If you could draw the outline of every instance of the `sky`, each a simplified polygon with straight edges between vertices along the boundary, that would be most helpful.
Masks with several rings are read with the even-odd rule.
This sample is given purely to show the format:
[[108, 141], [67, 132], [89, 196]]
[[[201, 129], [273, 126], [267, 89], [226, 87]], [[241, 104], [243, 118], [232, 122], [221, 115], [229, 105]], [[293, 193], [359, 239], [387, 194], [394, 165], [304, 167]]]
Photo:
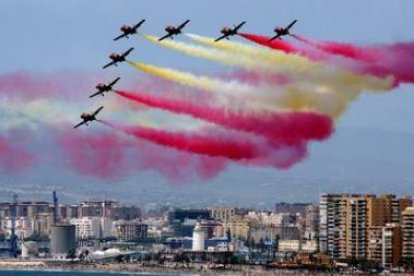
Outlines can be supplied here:
[[[107, 0], [95, 1], [74, 0], [70, 1], [41, 0], [37, 1], [5, 0], [0, 3], [0, 32], [1, 36], [0, 51], [0, 75], [23, 72], [40, 76], [44, 78], [50, 75], [69, 76], [79, 76], [82, 90], [90, 84], [92, 93], [98, 75], [106, 80], [119, 76], [129, 78], [125, 83], [138, 82], [146, 76], [123, 64], [104, 72], [100, 69], [107, 61], [108, 53], [126, 50], [131, 46], [136, 48], [131, 55], [133, 59], [157, 65], [187, 71], [207, 73], [225, 72], [226, 68], [211, 62], [184, 56], [176, 52], [153, 45], [136, 36], [126, 40], [114, 42], [113, 38], [119, 34], [119, 25], [132, 24], [144, 18], [147, 20], [141, 29], [147, 33], [159, 36], [163, 34], [164, 27], [169, 24], [177, 24], [187, 19], [192, 19], [186, 31], [201, 35], [216, 36], [221, 27], [247, 21], [244, 31], [270, 36], [275, 26], [289, 23], [292, 19], [299, 19], [294, 28], [295, 33], [316, 39], [365, 44], [381, 44], [402, 41], [413, 41], [414, 29], [410, 26], [414, 17], [414, 2], [409, 0], [391, 1], [374, 0], [360, 1], [326, 1], [322, 0], [308, 1], [220, 1], [216, 0], [204, 1], [111, 1]], [[342, 184], [332, 183], [341, 178], [348, 183], [358, 183], [358, 175], [368, 175], [366, 182], [377, 181], [377, 168], [390, 168], [389, 164], [381, 163], [377, 154], [389, 145], [380, 138], [391, 136], [392, 149], [401, 150], [408, 155], [403, 157], [390, 152], [384, 152], [394, 168], [400, 168], [413, 161], [414, 147], [408, 142], [398, 147], [398, 141], [414, 134], [414, 128], [410, 119], [414, 117], [414, 96], [412, 85], [403, 85], [386, 95], [364, 95], [352, 104], [350, 108], [338, 121], [332, 141], [312, 146], [310, 158], [287, 173], [278, 170], [232, 166], [224, 173], [203, 183], [191, 183], [184, 187], [198, 191], [198, 185], [202, 185], [202, 193], [209, 193], [208, 184], [213, 190], [226, 185], [232, 187], [238, 183], [244, 187], [257, 185], [255, 181], [262, 183], [287, 178], [304, 182], [313, 182], [317, 179], [328, 179], [323, 187], [328, 191], [344, 191]], [[68, 177], [69, 172], [60, 172], [53, 180], [44, 173], [40, 173], [38, 168], [35, 173], [29, 172], [19, 177], [0, 170], [0, 180], [7, 185], [30, 183], [37, 184], [61, 182], [63, 189], [69, 181], [93, 181], [88, 178], [78, 178]], [[397, 169], [392, 169], [388, 172], [398, 184], [396, 188], [398, 193], [409, 193], [414, 175], [407, 170], [402, 172]], [[144, 176], [129, 176], [122, 180], [127, 187], [135, 187], [131, 184], [140, 178], [143, 186], [156, 182], [170, 188], [169, 181], [154, 174]], [[75, 114], [67, 115], [69, 120], [77, 121], [78, 113], [86, 109], [92, 109], [97, 105], [85, 97], [69, 109]], [[338, 162], [343, 155], [350, 160], [356, 160], [364, 155], [363, 173], [351, 167], [353, 162]], [[346, 175], [336, 175], [337, 170], [326, 169], [333, 165], [326, 162], [334, 157]], [[361, 141], [368, 144], [353, 146], [354, 137], [360, 131], [364, 137]], [[297, 189], [285, 190], [288, 199], [294, 200]], [[302, 200], [315, 200], [316, 195], [298, 197]], [[107, 191], [111, 184], [98, 185], [103, 191]], [[238, 178], [242, 170], [247, 176]], [[62, 93], [73, 93], [66, 88]], [[240, 199], [247, 195], [240, 192]], [[0, 124], [7, 124], [4, 120], [0, 119]], [[385, 182], [378, 190], [384, 190]], [[322, 192], [321, 187], [314, 192]], [[72, 91], [76, 94], [84, 92]]]

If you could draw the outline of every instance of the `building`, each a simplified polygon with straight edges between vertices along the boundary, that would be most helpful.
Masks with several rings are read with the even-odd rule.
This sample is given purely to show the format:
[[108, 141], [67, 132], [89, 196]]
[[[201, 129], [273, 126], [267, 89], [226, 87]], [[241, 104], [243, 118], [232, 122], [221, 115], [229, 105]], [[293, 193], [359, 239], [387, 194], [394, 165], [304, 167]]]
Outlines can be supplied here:
[[[20, 239], [28, 238], [29, 237], [33, 235], [34, 231], [34, 219], [32, 219], [28, 217], [19, 217], [14, 219], [15, 231], [15, 235]], [[5, 232], [6, 237], [10, 237], [11, 236], [12, 228], [12, 219], [7, 217], [7, 218], [2, 219], [0, 223], [1, 225], [1, 230], [4, 234]]]
[[382, 226], [373, 226], [369, 228], [368, 233], [368, 259], [376, 262], [380, 264], [385, 268], [390, 268], [398, 266], [400, 262], [401, 258], [402, 249], [401, 238], [401, 228], [399, 224], [391, 223]]
[[309, 203], [291, 203], [281, 202], [275, 204], [275, 213], [287, 213], [296, 214], [298, 213], [302, 215], [305, 215], [306, 211], [306, 207], [311, 204]]
[[412, 260], [414, 260], [414, 207], [407, 207], [402, 213], [402, 258]]
[[316, 240], [318, 239], [319, 227], [319, 207], [314, 205], [309, 205], [306, 207], [305, 224], [305, 229], [304, 238], [307, 240]]
[[235, 219], [223, 221], [221, 226], [218, 227], [222, 230], [220, 231], [216, 231], [216, 236], [226, 236], [227, 232], [229, 232], [232, 238], [236, 238], [244, 240], [247, 240], [249, 236], [250, 224], [250, 220], [247, 218], [235, 218]]
[[367, 247], [368, 239], [367, 241], [368, 219], [368, 215], [367, 199], [372, 195], [363, 196], [357, 195], [353, 195], [345, 198], [344, 207], [345, 218], [341, 226], [342, 230], [344, 233], [340, 240], [340, 258], [345, 259], [350, 257], [357, 259], [365, 259], [367, 256]]
[[378, 262], [376, 263], [381, 263], [382, 261], [383, 249], [383, 231], [382, 226], [371, 226], [373, 227], [369, 227], [368, 232], [368, 259], [371, 260]]
[[383, 242], [382, 251], [382, 258], [381, 263], [383, 267], [390, 268], [399, 266], [401, 260], [402, 252], [402, 243], [401, 228], [399, 224], [394, 223], [390, 223], [383, 227], [382, 228], [382, 244]]
[[407, 198], [396, 199], [395, 195], [383, 195], [378, 197], [374, 195], [362, 195], [358, 194], [354, 195], [344, 194], [322, 194], [320, 197], [320, 224], [319, 239], [320, 251], [329, 255], [335, 259], [344, 259], [348, 258], [365, 259], [371, 257], [375, 259], [379, 259], [379, 254], [376, 250], [382, 245], [380, 241], [377, 246], [373, 241], [377, 239], [381, 239], [380, 229], [389, 223], [400, 221], [401, 216], [398, 212], [412, 201]]
[[168, 212], [168, 222], [170, 225], [177, 222], [183, 223], [184, 221], [189, 219], [191, 220], [195, 220], [200, 219], [207, 220], [211, 219], [210, 212], [209, 210], [205, 209], [175, 209], [175, 210]]
[[128, 241], [145, 238], [148, 236], [148, 225], [141, 223], [143, 222], [135, 221], [121, 221], [116, 224], [117, 234], [117, 238], [121, 240]]
[[332, 258], [337, 259], [341, 257], [340, 246], [340, 239], [342, 239], [344, 235], [344, 232], [342, 228], [343, 220], [344, 220], [343, 213], [344, 197], [347, 195], [341, 194], [321, 194], [319, 204], [319, 248], [322, 253], [325, 253], [332, 257]]
[[192, 251], [202, 251], [206, 248], [204, 248], [205, 244], [205, 233], [200, 221], [197, 221], [197, 222], [194, 228], [193, 234], [192, 247]]
[[74, 218], [70, 219], [70, 224], [75, 225], [76, 229], [76, 237], [80, 239], [97, 238], [102, 238], [111, 236], [112, 222], [109, 218], [99, 217], [84, 217], [80, 218]]
[[210, 207], [209, 210], [213, 219], [222, 221], [225, 220], [230, 220], [235, 218], [236, 214], [236, 208], [230, 207]]

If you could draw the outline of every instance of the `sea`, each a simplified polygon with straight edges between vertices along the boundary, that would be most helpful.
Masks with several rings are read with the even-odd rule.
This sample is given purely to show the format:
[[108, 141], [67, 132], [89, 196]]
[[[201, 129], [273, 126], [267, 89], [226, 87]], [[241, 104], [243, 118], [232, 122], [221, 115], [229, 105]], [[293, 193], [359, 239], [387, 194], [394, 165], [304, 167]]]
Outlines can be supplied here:
[[0, 276], [11, 276], [124, 276], [128, 275], [157, 276], [180, 276], [184, 274], [163, 274], [145, 273], [121, 272], [82, 272], [60, 271], [46, 271], [24, 270], [0, 270]]

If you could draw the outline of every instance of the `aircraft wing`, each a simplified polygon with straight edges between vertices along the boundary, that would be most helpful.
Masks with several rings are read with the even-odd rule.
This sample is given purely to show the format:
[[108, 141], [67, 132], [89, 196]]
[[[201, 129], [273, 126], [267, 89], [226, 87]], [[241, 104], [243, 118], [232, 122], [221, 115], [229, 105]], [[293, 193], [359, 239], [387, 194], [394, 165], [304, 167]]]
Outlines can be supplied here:
[[140, 22], [133, 26], [133, 29], [137, 30], [146, 20], [144, 19], [140, 21]]
[[178, 30], [180, 30], [186, 26], [186, 23], [187, 25], [190, 21], [191, 20], [187, 20], [176, 28], [180, 29]]
[[270, 42], [281, 37], [281, 36], [282, 35], [278, 34], [276, 35], [269, 40], [268, 42]]
[[116, 62], [114, 61], [112, 61], [102, 67], [104, 69], [108, 67], [116, 64]]
[[127, 51], [122, 54], [123, 57], [127, 57], [125, 56], [129, 55], [130, 52], [134, 50], [134, 49], [132, 46], [131, 48], [127, 50]]
[[238, 25], [234, 28], [234, 30], [237, 34], [237, 31], [247, 22], [244, 21]]
[[99, 91], [89, 96], [89, 98], [92, 98], [96, 96], [101, 94], [102, 96], [103, 94], [103, 92]]
[[108, 84], [110, 85], [108, 86], [112, 86], [116, 84], [120, 79], [120, 77], [117, 77], [115, 80]]
[[122, 38], [128, 36], [126, 35], [128, 34], [124, 33], [122, 34], [112, 40], [116, 41]]
[[74, 126], [74, 130], [75, 129], [79, 127], [84, 124], [85, 124], [85, 121], [83, 121], [78, 124]]
[[296, 20], [295, 20], [291, 22], [286, 28], [288, 30], [298, 21]]
[[227, 37], [227, 35], [224, 35], [214, 40], [216, 42], [221, 40]]
[[158, 41], [161, 41], [172, 36], [172, 35], [173, 34], [169, 33], [164, 36], [158, 39]]
[[96, 116], [104, 107], [102, 106], [98, 108], [92, 115], [92, 116]]

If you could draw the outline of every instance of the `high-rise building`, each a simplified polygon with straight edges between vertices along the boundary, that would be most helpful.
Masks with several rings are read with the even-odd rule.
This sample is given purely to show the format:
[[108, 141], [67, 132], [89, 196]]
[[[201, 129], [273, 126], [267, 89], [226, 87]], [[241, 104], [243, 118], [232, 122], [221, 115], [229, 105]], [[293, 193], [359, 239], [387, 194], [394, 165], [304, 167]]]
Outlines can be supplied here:
[[413, 260], [414, 258], [414, 207], [407, 207], [402, 213], [402, 257], [405, 259], [409, 259]]
[[335, 259], [352, 257], [359, 259], [369, 257], [368, 246], [373, 250], [370, 254], [374, 254], [375, 243], [370, 245], [369, 229], [372, 230], [370, 234], [374, 236], [378, 233], [375, 227], [383, 227], [388, 223], [399, 222], [401, 217], [400, 210], [411, 204], [411, 200], [407, 198], [398, 199], [393, 195], [384, 195], [377, 197], [373, 195], [325, 194], [320, 195], [320, 230], [319, 235], [320, 247], [320, 251], [328, 254]]
[[344, 230], [342, 227], [344, 219], [343, 204], [344, 206], [344, 198], [348, 195], [344, 194], [320, 194], [319, 217], [319, 248], [322, 253], [328, 253], [331, 257], [336, 259], [341, 257], [340, 246], [340, 239], [342, 239], [344, 235]]
[[401, 259], [401, 228], [399, 224], [389, 223], [384, 226], [373, 226], [368, 229], [368, 259], [377, 262], [386, 268], [390, 268], [398, 266]]

